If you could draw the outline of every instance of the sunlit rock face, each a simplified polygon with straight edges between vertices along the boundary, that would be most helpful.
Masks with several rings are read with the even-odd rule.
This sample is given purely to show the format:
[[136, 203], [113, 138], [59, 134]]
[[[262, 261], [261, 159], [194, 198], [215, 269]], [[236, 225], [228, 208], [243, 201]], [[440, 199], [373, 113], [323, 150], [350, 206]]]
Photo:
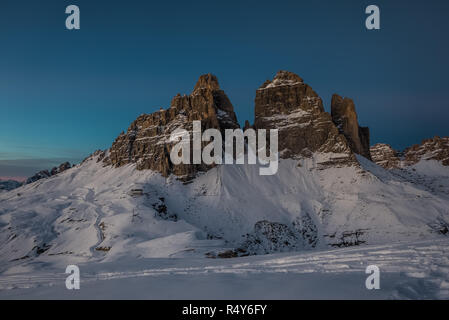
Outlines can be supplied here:
[[281, 158], [291, 158], [308, 157], [317, 152], [329, 155], [323, 165], [356, 164], [354, 155], [344, 135], [340, 134], [329, 113], [325, 112], [322, 100], [312, 88], [308, 85], [296, 74], [286, 71], [279, 71], [272, 81], [268, 80], [256, 91], [255, 106], [255, 119], [254, 128], [259, 129], [279, 129], [279, 149]]

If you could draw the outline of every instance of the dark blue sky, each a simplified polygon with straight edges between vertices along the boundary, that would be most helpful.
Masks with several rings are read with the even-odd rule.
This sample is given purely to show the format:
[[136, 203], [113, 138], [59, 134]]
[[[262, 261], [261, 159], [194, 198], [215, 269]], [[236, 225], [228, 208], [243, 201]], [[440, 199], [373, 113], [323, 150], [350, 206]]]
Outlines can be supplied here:
[[[387, 142], [400, 149], [435, 135], [449, 136], [449, 43], [449, 1], [441, 0], [417, 1], [404, 0], [338, 1], [332, 0], [302, 1], [233, 1], [145, 1], [51, 0], [41, 1], [1, 0], [0, 5], [0, 176], [25, 176], [63, 160], [78, 161], [97, 149], [109, 147], [116, 136], [140, 114], [167, 107], [175, 93], [190, 93], [199, 75], [210, 72], [217, 75], [221, 86], [231, 99], [240, 122], [253, 121], [255, 90], [267, 79], [271, 79], [278, 70], [283, 69], [297, 73], [322, 96], [328, 111], [331, 94], [336, 93], [353, 98], [356, 103], [360, 123], [371, 128], [372, 143]], [[365, 30], [365, 7], [375, 3], [381, 8], [381, 31]], [[81, 12], [81, 31], [65, 30], [65, 7], [70, 4], [79, 5]]]

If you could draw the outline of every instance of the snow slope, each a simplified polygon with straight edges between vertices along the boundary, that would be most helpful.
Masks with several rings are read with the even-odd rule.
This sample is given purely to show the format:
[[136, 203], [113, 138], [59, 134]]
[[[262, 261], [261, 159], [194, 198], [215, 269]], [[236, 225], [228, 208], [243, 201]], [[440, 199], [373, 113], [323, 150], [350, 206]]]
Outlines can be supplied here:
[[[313, 158], [299, 161], [281, 160], [277, 175], [260, 177], [258, 167], [253, 165], [222, 165], [202, 174], [189, 184], [184, 184], [173, 177], [165, 178], [149, 170], [137, 171], [133, 164], [118, 168], [104, 167], [95, 156], [73, 168], [50, 178], [41, 180], [0, 195], [0, 276], [6, 284], [3, 288], [12, 288], [17, 275], [51, 273], [55, 270], [64, 270], [68, 264], [81, 264], [89, 269], [123, 266], [123, 273], [147, 263], [170, 264], [198, 263], [206, 268], [217, 263], [234, 264], [220, 259], [204, 259], [225, 253], [254, 254], [277, 252], [311, 251], [300, 255], [315, 260], [315, 252], [354, 245], [381, 245], [395, 243], [410, 243], [423, 240], [446, 241], [449, 222], [449, 197], [448, 168], [432, 162], [419, 163], [409, 170], [388, 171], [359, 156], [360, 167], [320, 169], [321, 154]], [[442, 258], [440, 272], [446, 275], [447, 259]], [[142, 189], [142, 195], [130, 193], [134, 189]], [[352, 250], [338, 249], [335, 255]], [[250, 264], [260, 258], [248, 257]], [[438, 250], [443, 250], [447, 242], [442, 242]], [[369, 256], [370, 249], [366, 249], [365, 258]], [[317, 271], [316, 265], [309, 270]], [[289, 253], [295, 258], [298, 253]]]
[[[364, 246], [307, 252], [284, 253], [244, 257], [232, 259], [160, 259], [121, 260], [96, 264], [85, 263], [79, 264], [81, 281], [80, 290], [66, 290], [65, 285], [65, 266], [48, 266], [32, 273], [27, 270], [0, 276], [0, 299], [180, 299], [378, 299], [449, 299], [449, 238], [440, 240], [398, 244]], [[368, 265], [377, 265], [380, 270], [380, 290], [367, 290], [365, 284], [367, 276], [365, 270]]]

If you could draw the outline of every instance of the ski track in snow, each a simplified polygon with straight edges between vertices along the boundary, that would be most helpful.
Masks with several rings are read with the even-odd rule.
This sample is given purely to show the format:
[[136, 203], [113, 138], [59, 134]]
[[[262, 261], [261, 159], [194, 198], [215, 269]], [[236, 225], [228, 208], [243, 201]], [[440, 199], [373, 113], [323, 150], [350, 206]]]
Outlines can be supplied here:
[[104, 214], [100, 207], [94, 204], [94, 200], [95, 194], [93, 189], [89, 188], [85, 198], [86, 203], [88, 203], [94, 208], [94, 212], [95, 212], [97, 216], [95, 222], [94, 221], [94, 226], [97, 231], [97, 233], [98, 241], [90, 248], [90, 252], [91, 252], [93, 257], [99, 256], [100, 255], [98, 250], [95, 249], [104, 241], [103, 233], [99, 225], [100, 225], [101, 221], [104, 216]]
[[[322, 251], [258, 256], [230, 259], [153, 259], [130, 262], [134, 266], [127, 270], [124, 262], [118, 264], [98, 263], [92, 270], [92, 265], [80, 265], [82, 284], [86, 291], [80, 290], [78, 298], [91, 297], [90, 289], [95, 288], [96, 298], [108, 297], [108, 290], [102, 291], [112, 281], [117, 280], [119, 284], [123, 284], [126, 292], [126, 282], [136, 278], [143, 284], [147, 278], [166, 280], [168, 278], [176, 279], [182, 284], [182, 279], [200, 277], [209, 282], [211, 287], [218, 285], [227, 274], [229, 282], [237, 281], [243, 275], [250, 284], [253, 277], [256, 284], [261, 277], [268, 279], [278, 274], [292, 280], [294, 286], [312, 279], [320, 290], [326, 290], [326, 286], [339, 285], [342, 277], [350, 283], [354, 292], [345, 292], [344, 296], [359, 299], [359, 291], [363, 291], [366, 266], [373, 264], [381, 269], [381, 292], [383, 298], [418, 299], [449, 299], [449, 240], [425, 241], [412, 244], [401, 244], [357, 247]], [[0, 298], [7, 298], [20, 293], [19, 297], [28, 297], [28, 293], [34, 294], [33, 288], [40, 290], [44, 287], [49, 287], [51, 297], [52, 288], [60, 288], [64, 286], [66, 275], [59, 270], [46, 273], [38, 272], [34, 273], [2, 275], [0, 279]], [[150, 265], [154, 267], [135, 270], [136, 262], [140, 266]], [[294, 290], [287, 280], [282, 286]], [[382, 291], [385, 280], [387, 289]], [[316, 274], [325, 276], [317, 278]], [[113, 268], [116, 271], [106, 271]], [[396, 275], [390, 279], [389, 275]], [[152, 291], [150, 285], [147, 290]], [[298, 289], [298, 295], [302, 292]], [[176, 292], [172, 293], [176, 298]]]

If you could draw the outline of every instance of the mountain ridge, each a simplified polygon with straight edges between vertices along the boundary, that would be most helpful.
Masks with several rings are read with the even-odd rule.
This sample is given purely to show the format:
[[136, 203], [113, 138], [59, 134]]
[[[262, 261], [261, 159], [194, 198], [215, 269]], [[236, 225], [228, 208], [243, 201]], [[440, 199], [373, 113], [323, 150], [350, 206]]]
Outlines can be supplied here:
[[[168, 109], [140, 116], [115, 140], [110, 149], [97, 151], [76, 166], [20, 187], [17, 192], [2, 193], [0, 197], [0, 260], [5, 262], [6, 269], [35, 261], [111, 261], [127, 256], [137, 259], [141, 257], [197, 257], [220, 258], [290, 251], [384, 243], [390, 241], [416, 241], [446, 236], [449, 225], [449, 172], [444, 164], [446, 140], [427, 141], [423, 146], [410, 148], [410, 156], [401, 171], [382, 168], [382, 154], [375, 148], [366, 153], [369, 131], [359, 126], [353, 100], [335, 95], [333, 115], [324, 111], [322, 100], [298, 75], [285, 71], [281, 71], [256, 90], [254, 124], [245, 123], [245, 129], [279, 129], [280, 160], [278, 174], [271, 176], [259, 176], [258, 165], [174, 165], [170, 162], [168, 137], [173, 130], [181, 128], [191, 131], [190, 122], [198, 119], [205, 127], [221, 130], [240, 128], [231, 102], [219, 85], [216, 77], [210, 74], [201, 76], [190, 95], [175, 95]], [[438, 151], [429, 157], [428, 150]]]

